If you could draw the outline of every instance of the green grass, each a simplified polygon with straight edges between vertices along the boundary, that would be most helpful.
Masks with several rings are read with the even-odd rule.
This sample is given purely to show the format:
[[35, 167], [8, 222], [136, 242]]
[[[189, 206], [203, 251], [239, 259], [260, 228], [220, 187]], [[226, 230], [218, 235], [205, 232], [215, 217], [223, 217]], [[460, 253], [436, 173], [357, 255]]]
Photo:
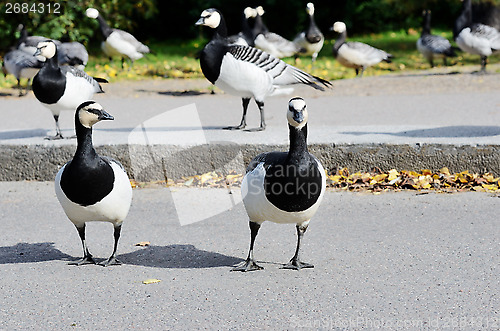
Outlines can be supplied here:
[[[191, 40], [187, 41], [171, 40], [170, 41], [149, 43], [150, 48], [155, 52], [139, 60], [131, 67], [129, 60], [125, 64], [125, 69], [121, 68], [121, 61], [117, 58], [110, 62], [98, 48], [90, 50], [91, 57], [85, 71], [93, 76], [105, 78], [112, 82], [123, 80], [160, 79], [186, 79], [203, 77], [196, 55], [203, 47], [207, 40]], [[382, 63], [366, 70], [365, 76], [383, 75], [390, 73], [428, 69], [430, 66], [416, 49], [416, 42], [420, 34], [415, 30], [411, 29], [407, 31], [399, 31], [357, 36], [348, 39], [364, 42], [393, 54], [394, 58], [392, 63]], [[309, 57], [300, 58], [297, 62], [292, 58], [283, 59], [288, 63], [315, 75], [330, 80], [349, 78], [356, 76], [354, 70], [341, 66], [333, 57], [332, 53], [333, 39], [327, 39], [316, 63], [313, 66]], [[480, 57], [460, 52], [458, 57], [447, 60], [451, 68], [467, 65], [480, 66]], [[11, 74], [4, 79], [0, 79], [0, 87], [9, 87], [16, 84], [15, 78]], [[435, 30], [433, 32], [451, 40], [451, 32]], [[500, 62], [500, 55], [489, 57], [489, 63]], [[442, 66], [442, 60], [435, 60], [436, 66]]]

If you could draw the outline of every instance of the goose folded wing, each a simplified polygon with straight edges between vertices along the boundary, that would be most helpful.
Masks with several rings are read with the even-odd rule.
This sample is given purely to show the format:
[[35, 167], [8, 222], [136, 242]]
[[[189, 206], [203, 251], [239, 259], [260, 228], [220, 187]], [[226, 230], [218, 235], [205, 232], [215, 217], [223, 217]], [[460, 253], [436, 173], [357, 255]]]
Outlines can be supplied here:
[[273, 85], [280, 85], [306, 84], [323, 91], [325, 89], [316, 83], [320, 83], [327, 87], [331, 86], [331, 83], [318, 77], [309, 74], [299, 69], [287, 64], [283, 61], [274, 57], [267, 53], [253, 47], [236, 45], [229, 45], [229, 52], [238, 60], [248, 62], [253, 64], [265, 71], [273, 78]]
[[145, 45], [139, 41], [131, 34], [125, 31], [118, 29], [114, 29], [114, 33], [116, 33], [120, 38], [129, 43], [139, 52], [142, 53], [148, 53], [150, 52], [149, 47]]
[[432, 35], [422, 36], [422, 42], [430, 48], [430, 49], [434, 53], [442, 54], [449, 50], [451, 46], [451, 43], [446, 39], [440, 36]]
[[102, 92], [102, 89], [98, 82], [92, 77], [83, 71], [77, 68], [70, 66], [61, 66], [60, 68], [62, 73], [65, 75], [69, 73], [75, 77], [84, 79], [90, 84], [93, 86], [95, 91], [98, 92]]

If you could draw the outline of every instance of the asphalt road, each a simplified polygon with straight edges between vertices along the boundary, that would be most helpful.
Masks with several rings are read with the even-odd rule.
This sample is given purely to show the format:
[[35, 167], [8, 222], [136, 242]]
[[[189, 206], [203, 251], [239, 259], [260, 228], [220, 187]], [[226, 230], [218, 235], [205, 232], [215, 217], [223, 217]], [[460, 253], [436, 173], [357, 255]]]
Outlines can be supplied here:
[[[151, 188], [135, 189], [132, 208], [124, 224], [118, 255], [125, 264], [106, 268], [92, 265], [77, 267], [66, 264], [82, 255], [77, 231], [66, 218], [55, 197], [52, 182], [0, 182], [0, 330], [178, 330], [314, 329], [465, 330], [495, 330], [499, 329], [500, 291], [500, 248], [498, 218], [499, 197], [483, 193], [438, 194], [386, 193], [379, 195], [329, 191], [305, 235], [303, 259], [315, 265], [314, 269], [296, 271], [279, 269], [292, 257], [296, 239], [294, 225], [264, 224], [257, 238], [255, 254], [265, 270], [240, 274], [229, 271], [246, 256], [249, 242], [247, 219], [242, 204], [234, 202], [228, 209], [207, 219], [187, 225], [189, 221], [179, 209], [190, 208], [173, 198], [177, 193], [190, 195], [192, 204], [205, 203], [228, 193], [224, 190]], [[104, 259], [112, 250], [112, 228], [110, 224], [94, 223], [88, 226], [88, 244], [94, 256]], [[152, 278], [162, 282], [145, 285], [142, 281]], [[134, 244], [149, 240], [150, 247], [139, 247]]]

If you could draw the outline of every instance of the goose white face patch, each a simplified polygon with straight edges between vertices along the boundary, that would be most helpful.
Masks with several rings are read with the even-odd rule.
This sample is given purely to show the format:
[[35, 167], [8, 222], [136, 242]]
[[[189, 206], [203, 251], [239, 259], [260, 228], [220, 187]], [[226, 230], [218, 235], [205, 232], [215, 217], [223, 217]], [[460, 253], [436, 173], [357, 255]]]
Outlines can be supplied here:
[[314, 9], [314, 4], [310, 2], [309, 2], [306, 7], [307, 7], [307, 10], [306, 10], [309, 15], [312, 16], [314, 15], [315, 7]]
[[99, 15], [99, 13], [97, 9], [93, 8], [88, 8], [86, 11], [86, 16], [90, 18], [96, 19]]
[[257, 14], [260, 16], [264, 15], [265, 12], [262, 6], [257, 6], [259, 7], [255, 8]]
[[[293, 98], [289, 103], [289, 107], [287, 113], [287, 119], [289, 124], [293, 127], [299, 130], [305, 126], [308, 120], [308, 112], [306, 106], [306, 104], [304, 100], [300, 98]], [[300, 115], [300, 122], [296, 115]]]
[[81, 109], [80, 109], [78, 114], [79, 120], [82, 125], [87, 128], [90, 128], [99, 121], [99, 116], [93, 112], [89, 111], [91, 109], [103, 110], [103, 108], [100, 104], [96, 103], [93, 103]]
[[217, 28], [220, 24], [221, 18], [220, 14], [216, 11], [210, 12], [206, 10], [201, 13], [201, 17], [205, 19], [203, 25], [213, 28]]
[[344, 33], [342, 32], [346, 31], [346, 27], [345, 23], [341, 22], [335, 22], [333, 26], [333, 30], [338, 33]]
[[244, 10], [244, 14], [247, 19], [249, 18], [256, 17], [257, 14], [255, 9], [254, 9], [250, 7], [246, 7]]
[[48, 59], [53, 58], [56, 52], [56, 46], [53, 42], [49, 41], [45, 41], [43, 42], [39, 42], [37, 45], [37, 49], [41, 50], [39, 55], [43, 56]]

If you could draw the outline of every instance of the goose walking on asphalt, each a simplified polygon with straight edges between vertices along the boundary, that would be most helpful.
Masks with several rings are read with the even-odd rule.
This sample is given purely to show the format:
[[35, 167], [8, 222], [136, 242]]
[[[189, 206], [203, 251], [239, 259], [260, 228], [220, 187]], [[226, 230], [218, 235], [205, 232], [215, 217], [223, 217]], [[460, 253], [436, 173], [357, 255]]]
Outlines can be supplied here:
[[253, 30], [255, 37], [255, 47], [264, 51], [274, 57], [278, 58], [291, 57], [303, 52], [305, 50], [295, 43], [285, 38], [278, 34], [269, 31], [263, 22], [262, 17], [264, 13], [263, 7], [259, 6], [254, 10], [255, 20], [255, 24]]
[[233, 271], [250, 271], [263, 269], [255, 262], [253, 253], [255, 240], [262, 223], [268, 221], [283, 224], [296, 224], [298, 240], [295, 253], [291, 260], [283, 268], [299, 270], [303, 268], [313, 268], [312, 264], [301, 261], [300, 252], [303, 236], [306, 231], [310, 221], [316, 212], [322, 200], [326, 185], [326, 177], [324, 169], [318, 159], [308, 152], [307, 141], [307, 131], [308, 114], [305, 101], [298, 96], [289, 100], [287, 116], [289, 131], [290, 146], [288, 152], [271, 152], [258, 155], [250, 163], [243, 179], [241, 189], [244, 205], [248, 215], [251, 234], [250, 248], [247, 260], [233, 269]]
[[471, 0], [464, 0], [461, 15], [456, 19], [453, 32], [454, 34], [455, 41], [462, 51], [472, 54], [479, 55], [481, 58], [481, 73], [486, 73], [487, 57], [500, 51], [500, 31], [488, 25], [472, 22], [472, 13]]
[[425, 57], [432, 67], [434, 67], [433, 59], [441, 57], [445, 66], [447, 65], [446, 61], [446, 57], [452, 57], [456, 56], [455, 51], [450, 42], [445, 38], [441, 36], [431, 34], [431, 10], [423, 10], [423, 25], [421, 35], [417, 42], [417, 48], [421, 54]]
[[346, 67], [355, 69], [357, 75], [362, 76], [366, 68], [377, 64], [382, 61], [390, 63], [393, 56], [385, 51], [375, 48], [367, 44], [359, 42], [346, 42], [347, 35], [345, 22], [335, 22], [332, 28], [332, 30], [340, 34], [333, 47], [333, 53], [338, 62]]
[[[37, 57], [32, 54], [31, 55], [22, 51], [18, 50], [14, 50], [9, 52], [4, 56], [2, 69], [5, 77], [7, 74], [11, 74], [15, 76], [17, 80], [17, 86], [19, 90], [19, 97], [26, 95], [28, 91], [31, 79], [35, 76], [42, 67], [44, 63]], [[22, 78], [28, 79], [26, 86], [25, 92], [23, 92], [20, 82]]]
[[83, 102], [92, 99], [93, 93], [104, 93], [98, 82], [108, 82], [104, 79], [90, 77], [85, 72], [70, 66], [59, 66], [57, 50], [56, 44], [50, 40], [39, 43], [35, 55], [43, 55], [47, 60], [43, 66], [33, 79], [32, 89], [37, 99], [52, 112], [56, 126], [56, 135], [48, 139], [59, 139], [63, 138], [59, 125], [59, 120], [60, 112], [64, 110], [71, 110], [75, 109]]
[[306, 7], [306, 10], [309, 16], [309, 24], [308, 28], [304, 31], [298, 34], [296, 38], [294, 39], [294, 43], [306, 51], [300, 55], [312, 56], [312, 62], [315, 62], [317, 57], [323, 46], [324, 42], [324, 37], [315, 22], [314, 17], [315, 8], [313, 3], [309, 2]]
[[114, 56], [118, 56], [122, 58], [122, 68], [125, 57], [130, 59], [132, 66], [134, 61], [143, 57], [145, 53], [150, 53], [150, 48], [139, 41], [131, 34], [120, 29], [112, 28], [108, 25], [97, 9], [93, 8], [87, 8], [86, 13], [87, 17], [98, 20], [102, 34], [105, 40], [101, 43], [101, 47], [104, 53], [110, 58]]
[[84, 254], [83, 258], [70, 264], [80, 265], [96, 263], [92, 255], [87, 248], [85, 233], [86, 223], [92, 221], [111, 222], [114, 227], [114, 246], [112, 255], [100, 264], [104, 266], [122, 264], [116, 257], [116, 253], [121, 231], [122, 224], [128, 213], [132, 198], [132, 190], [129, 179], [122, 165], [117, 160], [97, 155], [92, 142], [92, 126], [102, 120], [113, 120], [113, 117], [106, 112], [101, 105], [93, 101], [87, 101], [78, 106], [75, 113], [75, 126], [77, 138], [77, 148], [73, 159], [64, 165], [57, 174], [55, 181], [55, 187], [56, 195], [69, 220], [75, 225], [81, 240]]
[[260, 131], [265, 129], [264, 100], [266, 96], [290, 91], [282, 88], [287, 85], [298, 84], [305, 84], [319, 90], [325, 90], [320, 84], [326, 87], [330, 87], [332, 83], [304, 72], [264, 52], [253, 47], [229, 44], [227, 37], [227, 30], [223, 15], [217, 10], [212, 8], [203, 11], [196, 25], [204, 25], [214, 29], [214, 33], [210, 42], [205, 46], [200, 54], [200, 65], [205, 76], [210, 82], [228, 93], [242, 97], [243, 113], [240, 125], [233, 127], [229, 127], [225, 129], [244, 129], [246, 125], [246, 119], [247, 109], [251, 98], [254, 98], [260, 111], [260, 127], [249, 131]]

